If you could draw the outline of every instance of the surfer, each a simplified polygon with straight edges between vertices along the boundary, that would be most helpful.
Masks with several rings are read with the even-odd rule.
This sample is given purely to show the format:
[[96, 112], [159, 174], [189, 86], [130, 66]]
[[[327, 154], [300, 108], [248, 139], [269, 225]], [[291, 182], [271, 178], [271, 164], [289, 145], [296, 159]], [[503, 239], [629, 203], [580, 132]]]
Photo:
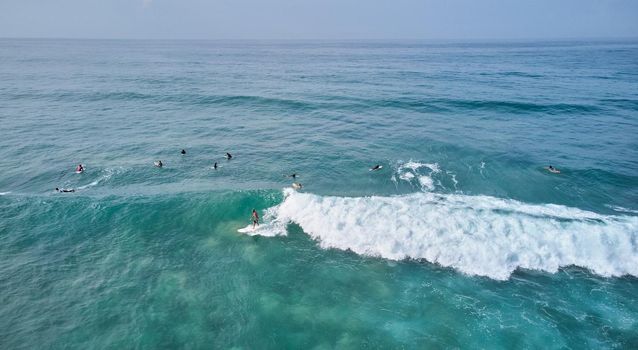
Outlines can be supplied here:
[[232, 155], [231, 154], [227, 152], [226, 154], [226, 158], [229, 160], [232, 159]]
[[553, 173], [558, 174], [560, 173], [560, 170], [557, 169], [551, 165], [550, 164], [547, 168], [547, 170]]
[[255, 227], [259, 225], [259, 216], [255, 209], [252, 210], [252, 216], [251, 214], [253, 225], [253, 229], [254, 231]]
[[163, 167], [163, 164], [161, 160], [157, 161], [154, 164], [155, 166], [160, 168]]
[[84, 168], [82, 164], [78, 164], [78, 166], [76, 168], [76, 173], [80, 173], [84, 171]]
[[369, 169], [371, 170], [369, 171], [376, 171], [381, 169], [382, 167], [382, 166], [378, 164], [373, 167]]
[[217, 162], [215, 162], [213, 167], [216, 171], [218, 167]]
[[73, 189], [61, 189], [56, 187], [55, 189], [57, 192], [66, 193], [71, 192], [75, 192], [75, 190]]
[[294, 173], [290, 175], [287, 176], [294, 179], [296, 179], [297, 175], [298, 174]]
[[183, 148], [181, 151], [182, 156], [183, 155], [187, 154], [186, 153], [186, 152]]
[[292, 185], [293, 189], [298, 190], [302, 189], [303, 185], [302, 184], [297, 182], [293, 182]]

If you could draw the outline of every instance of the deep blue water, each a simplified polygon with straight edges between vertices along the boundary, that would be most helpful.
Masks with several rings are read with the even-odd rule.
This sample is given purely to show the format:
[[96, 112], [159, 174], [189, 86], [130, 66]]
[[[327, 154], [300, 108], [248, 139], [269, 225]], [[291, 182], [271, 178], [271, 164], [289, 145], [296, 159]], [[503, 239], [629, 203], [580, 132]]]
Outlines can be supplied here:
[[[1, 39], [0, 48], [0, 348], [629, 348], [638, 346], [638, 41], [526, 42], [325, 42], [22, 40]], [[249, 224], [251, 208], [256, 208], [264, 221], [258, 230], [245, 235], [236, 231]], [[294, 180], [304, 184], [299, 193], [288, 188]], [[544, 168], [551, 164], [562, 171], [554, 175]], [[79, 162], [87, 168], [81, 175], [73, 171]], [[56, 193], [56, 187], [76, 190], [72, 193]], [[159, 159], [166, 165], [162, 169], [152, 166]], [[297, 180], [283, 176], [297, 172]]]

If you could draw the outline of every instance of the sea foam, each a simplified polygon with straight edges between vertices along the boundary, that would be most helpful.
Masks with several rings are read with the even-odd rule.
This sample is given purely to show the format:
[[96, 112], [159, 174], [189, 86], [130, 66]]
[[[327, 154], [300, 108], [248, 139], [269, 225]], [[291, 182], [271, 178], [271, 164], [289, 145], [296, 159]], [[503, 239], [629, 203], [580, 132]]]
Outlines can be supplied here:
[[[406, 163], [399, 163], [396, 170], [399, 179], [411, 183], [416, 178], [418, 182], [418, 187], [423, 191], [433, 191], [435, 188], [434, 181], [431, 175], [440, 173], [441, 171], [438, 163], [421, 163], [410, 160]], [[426, 174], [419, 170], [426, 167], [430, 171]], [[396, 176], [394, 178], [396, 182]]]
[[280, 205], [267, 209], [266, 217], [270, 223], [268, 229], [261, 232], [268, 235], [285, 235], [287, 223], [296, 223], [322, 247], [349, 250], [359, 254], [395, 260], [410, 259], [421, 259], [447, 267], [451, 267], [468, 275], [485, 276], [504, 281], [518, 268], [555, 272], [562, 266], [574, 265], [586, 268], [602, 276], [638, 275], [638, 216], [608, 216], [559, 205], [538, 205], [487, 196], [472, 196], [457, 194], [418, 193], [400, 196], [382, 197], [346, 197], [322, 196], [285, 189], [285, 200]]

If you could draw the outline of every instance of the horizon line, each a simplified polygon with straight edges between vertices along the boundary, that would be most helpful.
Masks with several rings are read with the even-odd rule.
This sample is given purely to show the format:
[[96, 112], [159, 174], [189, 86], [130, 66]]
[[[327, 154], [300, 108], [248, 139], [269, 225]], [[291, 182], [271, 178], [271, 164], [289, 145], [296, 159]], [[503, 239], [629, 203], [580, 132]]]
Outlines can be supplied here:
[[541, 41], [550, 42], [573, 41], [625, 41], [638, 40], [638, 36], [611, 36], [589, 37], [562, 37], [540, 38], [529, 37], [513, 38], [407, 38], [159, 38], [137, 37], [125, 38], [119, 37], [62, 37], [14, 36], [0, 36], [0, 40], [83, 40], [138, 41], [286, 41], [290, 42], [297, 41], [327, 41], [338, 42], [361, 41], [378, 41], [393, 42], [403, 41], [444, 42], [518, 42]]

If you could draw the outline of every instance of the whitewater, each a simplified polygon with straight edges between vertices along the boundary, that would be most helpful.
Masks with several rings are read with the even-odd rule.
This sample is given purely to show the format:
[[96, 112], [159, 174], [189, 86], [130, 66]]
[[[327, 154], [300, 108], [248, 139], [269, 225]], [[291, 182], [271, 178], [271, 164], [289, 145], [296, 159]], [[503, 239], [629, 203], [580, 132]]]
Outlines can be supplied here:
[[420, 259], [446, 267], [451, 267], [466, 274], [484, 276], [504, 281], [518, 268], [540, 270], [555, 273], [560, 267], [572, 265], [583, 267], [605, 277], [628, 275], [638, 276], [638, 216], [607, 216], [559, 205], [535, 205], [487, 196], [473, 196], [453, 194], [418, 193], [403, 196], [385, 197], [374, 196], [357, 198], [322, 196], [286, 189], [284, 202], [267, 210], [272, 230], [260, 230], [262, 235], [283, 235], [287, 223], [296, 223], [308, 234], [319, 242], [321, 248], [335, 248], [393, 260]]

